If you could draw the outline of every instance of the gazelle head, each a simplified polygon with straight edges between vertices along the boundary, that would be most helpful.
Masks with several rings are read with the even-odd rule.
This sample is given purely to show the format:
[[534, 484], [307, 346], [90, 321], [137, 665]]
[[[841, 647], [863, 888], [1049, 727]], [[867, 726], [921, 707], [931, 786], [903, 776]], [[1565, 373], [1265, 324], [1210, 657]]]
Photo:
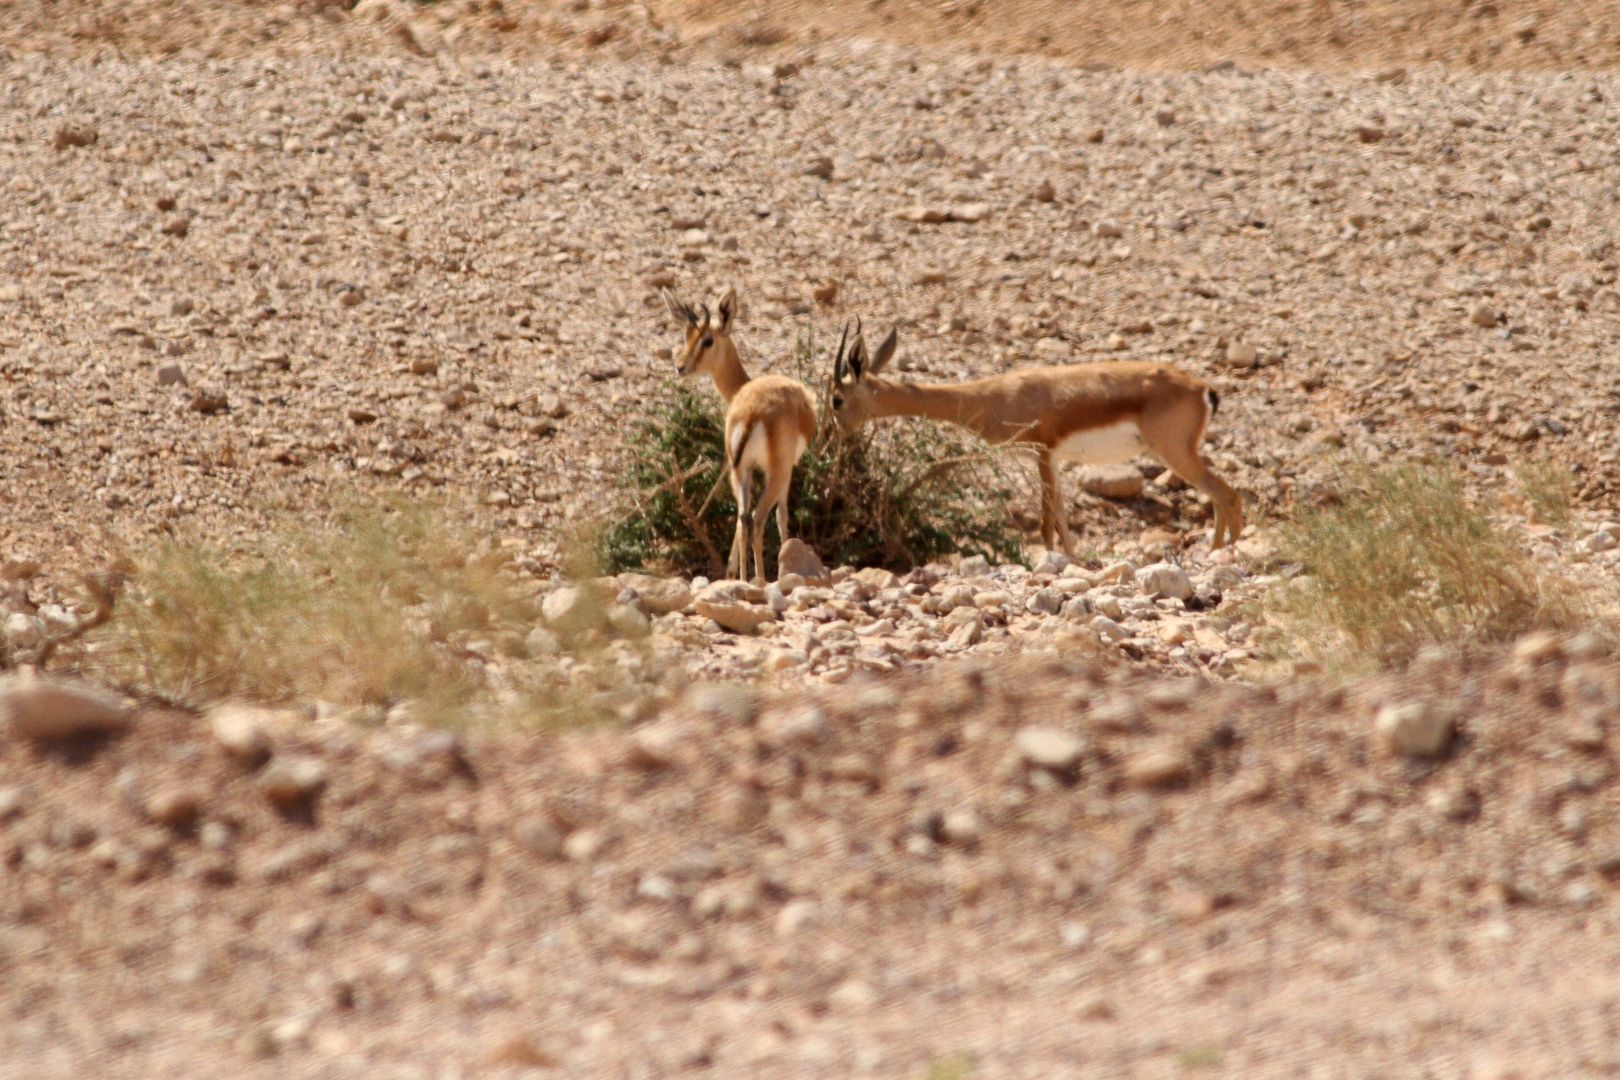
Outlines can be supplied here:
[[661, 292], [667, 310], [684, 332], [684, 345], [676, 357], [679, 374], [684, 378], [712, 372], [736, 351], [729, 335], [737, 308], [736, 289], [729, 287], [716, 302], [713, 314], [707, 304], [702, 304], [695, 310], [690, 306], [677, 300], [667, 288]]
[[867, 381], [868, 377], [882, 372], [897, 348], [897, 329], [892, 329], [873, 354], [868, 352], [857, 319], [853, 341], [848, 341], [849, 325], [845, 325], [836, 354], [829, 399], [834, 418], [841, 430], [853, 434], [870, 419], [872, 388]]

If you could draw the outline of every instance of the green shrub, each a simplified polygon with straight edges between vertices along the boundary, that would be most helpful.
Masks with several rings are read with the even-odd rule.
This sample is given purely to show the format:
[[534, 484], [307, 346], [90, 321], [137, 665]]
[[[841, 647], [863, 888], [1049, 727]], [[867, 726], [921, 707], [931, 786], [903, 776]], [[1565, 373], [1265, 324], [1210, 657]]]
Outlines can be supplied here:
[[1275, 591], [1271, 605], [1303, 648], [1342, 666], [1401, 664], [1425, 644], [1472, 640], [1505, 641], [1535, 627], [1566, 628], [1583, 622], [1582, 611], [1568, 586], [1542, 576], [1525, 550], [1468, 501], [1457, 474], [1447, 468], [1431, 465], [1410, 465], [1379, 471], [1357, 466], [1347, 471], [1344, 497], [1335, 505], [1305, 513], [1283, 531], [1281, 557], [1303, 564], [1305, 575]]
[[[826, 419], [795, 470], [790, 500], [790, 528], [830, 565], [881, 566], [901, 571], [953, 552], [978, 553], [998, 562], [1022, 560], [1021, 536], [1006, 508], [1027, 484], [1026, 470], [1014, 466], [1014, 451], [992, 449], [945, 426], [915, 420], [871, 425], [855, 439], [845, 439]], [[736, 505], [722, 474], [723, 416], [721, 401], [706, 386], [699, 392], [678, 384], [651, 405], [632, 427], [628, 462], [620, 484], [621, 508], [596, 527], [594, 546], [599, 564], [607, 574], [640, 567], [714, 575], [723, 573], [734, 533]], [[773, 565], [779, 541], [773, 525], [767, 525], [767, 565]], [[799, 343], [800, 372], [810, 365], [809, 337]], [[718, 482], [720, 487], [705, 508], [705, 499]]]

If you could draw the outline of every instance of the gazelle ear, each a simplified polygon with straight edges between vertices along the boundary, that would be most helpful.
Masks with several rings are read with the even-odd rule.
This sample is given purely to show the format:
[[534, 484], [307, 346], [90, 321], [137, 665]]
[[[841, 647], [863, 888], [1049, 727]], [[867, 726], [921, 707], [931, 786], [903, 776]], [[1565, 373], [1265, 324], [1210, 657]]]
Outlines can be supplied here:
[[689, 325], [697, 323], [695, 313], [688, 307], [677, 300], [671, 291], [667, 288], [662, 288], [661, 296], [670, 315], [678, 324]]
[[718, 331], [722, 333], [728, 332], [738, 309], [738, 302], [734, 286], [729, 286], [717, 302], [716, 308], [719, 318]]
[[844, 381], [845, 373], [845, 355], [849, 326], [847, 322], [843, 326], [835, 354], [832, 383], [835, 388]]
[[897, 328], [892, 328], [890, 332], [878, 347], [870, 362], [869, 371], [874, 374], [880, 373], [886, 366], [895, 353], [897, 346]]
[[846, 364], [854, 380], [859, 381], [866, 373], [867, 365], [866, 350], [863, 339], [858, 332], [854, 340], [850, 345], [846, 358]]

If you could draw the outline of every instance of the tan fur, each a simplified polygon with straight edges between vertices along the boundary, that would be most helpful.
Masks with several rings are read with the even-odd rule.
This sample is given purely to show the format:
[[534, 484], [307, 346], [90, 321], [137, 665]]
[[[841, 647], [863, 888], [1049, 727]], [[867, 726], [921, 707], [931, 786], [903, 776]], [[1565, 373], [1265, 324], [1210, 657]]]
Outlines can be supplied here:
[[[774, 507], [780, 540], [790, 539], [787, 500], [794, 468], [816, 433], [816, 418], [812, 397], [802, 384], [789, 377], [770, 375], [749, 379], [729, 333], [736, 308], [736, 294], [730, 290], [717, 302], [718, 321], [705, 309], [701, 319], [665, 293], [665, 303], [685, 328], [685, 344], [677, 362], [682, 377], [708, 373], [727, 406], [724, 427], [725, 466], [739, 511], [726, 573], [745, 580], [748, 576], [748, 553], [752, 549], [754, 581], [764, 583], [764, 525]], [[763, 429], [766, 443], [764, 462], [746, 463], [740, 455], [757, 429]], [[756, 464], [764, 482], [758, 499], [752, 499], [753, 477]]]
[[1197, 451], [1211, 414], [1205, 381], [1165, 363], [1105, 362], [1050, 367], [1030, 367], [956, 384], [907, 384], [867, 374], [847, 377], [836, 387], [835, 414], [842, 427], [851, 431], [871, 419], [887, 416], [920, 416], [959, 424], [993, 443], [1022, 442], [1040, 446], [1038, 463], [1042, 484], [1041, 532], [1048, 545], [1056, 532], [1066, 552], [1074, 554], [1054, 452], [1070, 436], [1125, 421], [1136, 424], [1144, 447], [1213, 501], [1215, 510], [1214, 548], [1237, 539], [1245, 525], [1241, 499], [1233, 489], [1209, 469]]

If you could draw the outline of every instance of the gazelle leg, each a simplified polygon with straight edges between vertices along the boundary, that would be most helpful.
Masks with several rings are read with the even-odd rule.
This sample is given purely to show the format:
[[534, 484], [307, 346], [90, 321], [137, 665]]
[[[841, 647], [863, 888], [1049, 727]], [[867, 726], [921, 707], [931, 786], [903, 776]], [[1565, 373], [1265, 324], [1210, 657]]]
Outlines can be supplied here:
[[1037, 463], [1041, 487], [1039, 528], [1043, 546], [1051, 548], [1055, 535], [1052, 490], [1055, 474], [1055, 468], [1050, 450], [1043, 446], [1037, 450]]
[[726, 576], [745, 581], [746, 567], [745, 563], [747, 556], [745, 530], [749, 517], [749, 489], [751, 482], [751, 475], [746, 469], [741, 472], [733, 471], [731, 479], [733, 491], [737, 507], [737, 514], [733, 544], [727, 562]]
[[754, 507], [753, 522], [753, 547], [755, 563], [756, 583], [763, 584], [765, 579], [763, 553], [765, 525], [771, 509], [775, 507], [778, 513], [778, 526], [785, 539], [786, 501], [791, 481], [791, 470], [787, 470], [783, 476], [767, 476], [761, 497]]
[[1065, 554], [1071, 559], [1077, 557], [1067, 517], [1066, 506], [1060, 475], [1050, 449], [1043, 446], [1039, 451], [1038, 460], [1042, 484], [1042, 533], [1044, 545], [1051, 547], [1051, 533], [1054, 529]]
[[1238, 539], [1244, 527], [1244, 514], [1241, 498], [1235, 490], [1209, 468], [1195, 448], [1175, 443], [1153, 448], [1161, 458], [1177, 475], [1210, 498], [1214, 508], [1214, 520], [1212, 549], [1217, 549]]

